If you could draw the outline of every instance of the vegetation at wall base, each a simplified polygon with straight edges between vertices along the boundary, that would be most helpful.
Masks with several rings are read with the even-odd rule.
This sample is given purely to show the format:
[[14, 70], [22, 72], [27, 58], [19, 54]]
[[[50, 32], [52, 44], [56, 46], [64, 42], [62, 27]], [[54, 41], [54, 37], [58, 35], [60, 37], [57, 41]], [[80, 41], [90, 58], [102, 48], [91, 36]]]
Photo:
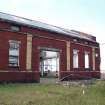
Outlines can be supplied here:
[[91, 85], [85, 86], [79, 86], [81, 85], [75, 86], [65, 86], [61, 85], [47, 84], [42, 84], [30, 83], [24, 84], [26, 83], [6, 84], [0, 84], [0, 105], [105, 105], [105, 81], [97, 81], [96, 83]]

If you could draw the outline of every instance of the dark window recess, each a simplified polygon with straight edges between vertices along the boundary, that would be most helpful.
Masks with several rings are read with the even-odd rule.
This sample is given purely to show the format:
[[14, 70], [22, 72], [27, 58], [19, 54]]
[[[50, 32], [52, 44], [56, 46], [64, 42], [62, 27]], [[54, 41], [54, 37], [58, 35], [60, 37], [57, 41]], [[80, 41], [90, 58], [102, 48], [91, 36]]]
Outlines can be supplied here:
[[11, 30], [13, 31], [17, 31], [17, 32], [21, 30], [21, 27], [17, 25], [11, 25]]

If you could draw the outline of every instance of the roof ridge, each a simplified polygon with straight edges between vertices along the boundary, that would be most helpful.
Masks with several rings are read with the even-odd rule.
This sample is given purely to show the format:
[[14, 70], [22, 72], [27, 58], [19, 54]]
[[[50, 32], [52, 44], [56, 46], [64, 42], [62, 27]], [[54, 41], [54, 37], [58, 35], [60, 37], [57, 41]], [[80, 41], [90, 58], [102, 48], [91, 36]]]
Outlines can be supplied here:
[[79, 38], [86, 39], [91, 41], [95, 41], [93, 37], [95, 36], [93, 36], [89, 37], [85, 35], [84, 36], [80, 34], [75, 33], [71, 30], [57, 26], [42, 22], [35, 20], [29, 19], [19, 16], [14, 15], [7, 13], [0, 12], [0, 18], [3, 20], [11, 22], [17, 22], [15, 23], [19, 24], [32, 27], [34, 28], [38, 28], [46, 30], [53, 32], [54, 32], [66, 35], [67, 36], [78, 37]]

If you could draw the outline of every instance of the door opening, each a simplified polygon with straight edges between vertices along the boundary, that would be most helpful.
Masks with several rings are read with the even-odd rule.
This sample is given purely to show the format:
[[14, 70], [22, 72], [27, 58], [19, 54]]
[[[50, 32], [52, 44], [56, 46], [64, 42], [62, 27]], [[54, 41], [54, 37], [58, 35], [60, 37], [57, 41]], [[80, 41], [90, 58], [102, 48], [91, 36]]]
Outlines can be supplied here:
[[59, 57], [60, 59], [59, 55], [59, 51], [50, 50], [42, 49], [40, 51], [40, 77], [51, 78], [58, 78], [59, 76]]

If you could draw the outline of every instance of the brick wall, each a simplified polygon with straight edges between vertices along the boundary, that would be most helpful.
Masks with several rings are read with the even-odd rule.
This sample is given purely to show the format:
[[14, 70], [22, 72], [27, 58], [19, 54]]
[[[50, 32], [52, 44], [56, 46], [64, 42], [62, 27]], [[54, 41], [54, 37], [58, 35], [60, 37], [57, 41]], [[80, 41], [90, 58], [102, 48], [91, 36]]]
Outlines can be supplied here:
[[[21, 28], [21, 33], [19, 32], [14, 32], [8, 31], [6, 30], [10, 30], [10, 26], [11, 24], [4, 22], [0, 22], [0, 29], [7, 29], [3, 31], [0, 31], [0, 81], [39, 81], [40, 77], [39, 68], [39, 61], [40, 61], [39, 57], [40, 51], [40, 47], [42, 47], [55, 48], [60, 50], [60, 78], [62, 78], [67, 75], [74, 73], [74, 74], [77, 73], [81, 75], [83, 78], [83, 76], [85, 77], [88, 75], [92, 75], [90, 76], [99, 78], [100, 76], [100, 53], [99, 44], [95, 42], [92, 42], [88, 41], [90, 45], [88, 46], [83, 43], [87, 41], [88, 40], [78, 39], [78, 44], [77, 42], [73, 42], [73, 37], [65, 36], [64, 35], [46, 31], [45, 30], [35, 29], [23, 26]], [[19, 68], [9, 67], [8, 63], [9, 51], [9, 40], [16, 40], [21, 41], [20, 52], [20, 64]], [[31, 72], [27, 71], [26, 68], [26, 60], [27, 42], [27, 35], [24, 33], [30, 33], [33, 35], [32, 42], [32, 68]], [[73, 49], [75, 48], [79, 50], [79, 67], [78, 69], [74, 69], [73, 66]], [[67, 71], [67, 59], [66, 41], [70, 41], [70, 71]], [[90, 68], [88, 69], [84, 69], [84, 51], [88, 51], [89, 53], [89, 57], [90, 61], [89, 62]], [[95, 47], [95, 52], [98, 53], [99, 56], [95, 58], [95, 71], [93, 71], [93, 67], [92, 52], [92, 46], [97, 47], [96, 49]], [[24, 72], [19, 72], [22, 71]], [[90, 72], [91, 71], [93, 72]]]

